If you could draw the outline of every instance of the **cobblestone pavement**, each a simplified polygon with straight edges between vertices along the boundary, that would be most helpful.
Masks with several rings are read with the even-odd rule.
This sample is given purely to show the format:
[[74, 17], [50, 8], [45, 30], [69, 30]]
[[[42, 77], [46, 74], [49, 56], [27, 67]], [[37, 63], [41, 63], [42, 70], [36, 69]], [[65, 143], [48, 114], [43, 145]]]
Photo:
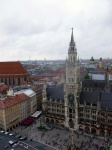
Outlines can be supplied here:
[[[58, 150], [68, 150], [68, 148], [72, 143], [72, 136], [71, 131], [63, 129], [55, 128], [55, 126], [52, 130], [42, 131], [38, 130], [38, 128], [36, 128], [40, 126], [40, 124], [45, 124], [43, 120], [42, 122], [42, 117], [38, 119], [37, 118], [36, 123], [35, 123], [27, 127], [23, 126], [22, 125], [17, 127], [17, 128], [12, 131], [14, 134], [18, 134], [22, 136], [26, 136], [28, 140], [40, 141], [41, 142], [49, 145], [56, 148]], [[91, 135], [84, 134], [80, 133], [81, 134], [74, 132], [73, 137], [73, 142], [76, 147], [79, 147], [80, 150], [100, 150], [101, 146], [102, 147], [106, 148], [106, 150], [109, 150], [110, 142], [110, 140], [99, 139], [102, 137], [96, 138], [92, 138]]]

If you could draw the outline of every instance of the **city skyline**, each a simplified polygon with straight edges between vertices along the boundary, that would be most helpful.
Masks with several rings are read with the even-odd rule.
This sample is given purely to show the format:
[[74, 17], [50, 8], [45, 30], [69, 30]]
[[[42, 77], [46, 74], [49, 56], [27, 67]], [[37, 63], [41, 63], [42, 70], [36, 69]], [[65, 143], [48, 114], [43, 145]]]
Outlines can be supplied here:
[[12, 0], [8, 1], [7, 0], [3, 1], [0, 0], [0, 15], [1, 13], [0, 22], [0, 60], [3, 61], [29, 60], [29, 58], [32, 60], [56, 60], [60, 59], [61, 60], [66, 59], [66, 55], [69, 47], [68, 42], [70, 42], [71, 32], [71, 28], [74, 27], [74, 40], [75, 40], [79, 58], [84, 59], [88, 59], [92, 57], [92, 55], [95, 59], [104, 58], [112, 58], [111, 52], [112, 46], [111, 42], [112, 34], [112, 20], [111, 16], [112, 6], [112, 2], [109, 0], [96, 1], [96, 0], [62, 0], [61, 2], [58, 0], [46, 0], [38, 1], [32, 0], [16, 1]]

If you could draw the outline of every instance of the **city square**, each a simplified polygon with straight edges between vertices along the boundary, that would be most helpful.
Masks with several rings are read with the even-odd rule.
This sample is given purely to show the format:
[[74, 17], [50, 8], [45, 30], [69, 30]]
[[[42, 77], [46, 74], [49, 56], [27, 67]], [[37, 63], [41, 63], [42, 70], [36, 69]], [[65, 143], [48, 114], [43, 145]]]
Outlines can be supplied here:
[[112, 0], [60, 0], [22, 0], [16, 1], [14, 0], [0, 1], [0, 53], [0, 124], [0, 150], [112, 150], [112, 41], [111, 43], [112, 35]]
[[81, 131], [74, 131], [73, 135], [72, 132], [72, 130], [69, 130], [65, 128], [61, 128], [55, 125], [53, 127], [51, 130], [46, 130], [48, 131], [38, 129], [39, 126], [41, 125], [46, 126], [46, 124], [44, 121], [43, 117], [41, 116], [40, 118], [36, 119], [35, 123], [34, 123], [29, 126], [28, 126], [21, 125], [17, 127], [11, 132], [16, 136], [26, 137], [28, 141], [38, 141], [45, 144], [50, 146], [56, 149], [57, 150], [67, 150], [71, 147], [70, 146], [74, 144], [74, 147], [78, 150], [85, 150], [89, 149], [94, 150], [109, 150], [110, 148], [110, 144], [111, 142], [110, 137], [106, 137], [106, 138], [98, 136], [95, 137], [94, 138], [92, 134], [88, 134]]

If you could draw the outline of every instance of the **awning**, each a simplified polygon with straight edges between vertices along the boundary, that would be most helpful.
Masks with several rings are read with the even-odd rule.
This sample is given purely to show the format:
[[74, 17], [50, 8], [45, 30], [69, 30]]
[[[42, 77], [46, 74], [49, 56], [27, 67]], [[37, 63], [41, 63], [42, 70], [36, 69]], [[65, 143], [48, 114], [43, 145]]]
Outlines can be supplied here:
[[43, 111], [37, 111], [32, 115], [30, 116], [33, 117], [37, 118], [42, 112]]
[[32, 123], [33, 121], [34, 123], [34, 119], [30, 117], [30, 118], [25, 119], [22, 123], [25, 125], [28, 125]]

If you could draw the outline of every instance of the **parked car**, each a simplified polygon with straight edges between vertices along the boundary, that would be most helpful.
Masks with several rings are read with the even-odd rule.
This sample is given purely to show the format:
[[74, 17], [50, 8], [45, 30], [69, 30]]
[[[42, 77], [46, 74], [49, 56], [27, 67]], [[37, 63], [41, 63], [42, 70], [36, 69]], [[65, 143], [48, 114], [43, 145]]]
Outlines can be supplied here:
[[21, 137], [20, 140], [26, 140], [28, 138], [24, 136], [25, 137]]

